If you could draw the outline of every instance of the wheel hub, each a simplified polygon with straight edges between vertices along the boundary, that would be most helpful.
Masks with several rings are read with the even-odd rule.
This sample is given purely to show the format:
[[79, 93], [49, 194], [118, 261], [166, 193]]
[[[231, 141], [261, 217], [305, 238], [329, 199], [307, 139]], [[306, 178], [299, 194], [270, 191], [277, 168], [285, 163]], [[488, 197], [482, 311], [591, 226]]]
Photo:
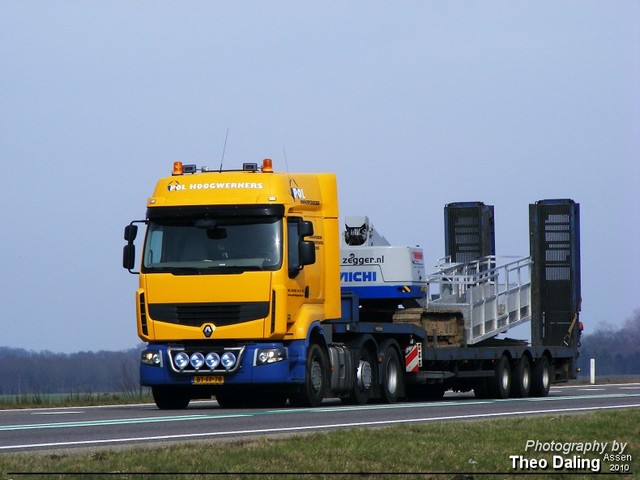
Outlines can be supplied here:
[[311, 386], [315, 392], [319, 392], [322, 388], [322, 370], [319, 362], [315, 361], [311, 363], [310, 374], [310, 382]]
[[373, 375], [371, 365], [368, 361], [360, 360], [357, 371], [357, 379], [360, 390], [365, 391], [371, 388]]

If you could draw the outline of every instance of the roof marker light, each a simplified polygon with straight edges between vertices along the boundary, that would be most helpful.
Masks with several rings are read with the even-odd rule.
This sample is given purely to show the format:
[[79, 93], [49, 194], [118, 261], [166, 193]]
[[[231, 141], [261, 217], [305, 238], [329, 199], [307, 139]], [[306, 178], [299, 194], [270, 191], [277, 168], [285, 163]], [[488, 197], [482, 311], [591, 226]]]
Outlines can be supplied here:
[[183, 175], [183, 165], [181, 161], [177, 161], [173, 163], [173, 170], [172, 175], [175, 176], [179, 175]]
[[272, 159], [267, 158], [263, 160], [262, 171], [262, 172], [267, 173], [273, 173], [273, 170]]

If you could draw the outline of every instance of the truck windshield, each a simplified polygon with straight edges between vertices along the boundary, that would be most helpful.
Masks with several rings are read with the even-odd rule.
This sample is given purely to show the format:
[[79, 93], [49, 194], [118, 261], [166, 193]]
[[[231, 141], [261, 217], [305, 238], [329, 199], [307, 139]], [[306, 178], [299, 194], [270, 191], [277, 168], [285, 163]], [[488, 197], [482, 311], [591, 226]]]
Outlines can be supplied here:
[[282, 260], [282, 220], [278, 217], [252, 217], [244, 216], [233, 218], [191, 218], [187, 217], [155, 218], [149, 221], [144, 248], [142, 271], [146, 273], [160, 272], [179, 274], [202, 274], [235, 273], [253, 270], [276, 270], [280, 268]]

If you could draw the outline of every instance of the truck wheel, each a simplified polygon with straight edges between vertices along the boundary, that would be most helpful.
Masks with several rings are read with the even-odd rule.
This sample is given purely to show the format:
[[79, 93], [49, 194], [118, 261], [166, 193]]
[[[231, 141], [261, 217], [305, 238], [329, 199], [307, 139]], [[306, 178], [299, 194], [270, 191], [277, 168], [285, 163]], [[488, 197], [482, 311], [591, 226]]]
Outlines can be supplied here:
[[190, 402], [190, 395], [187, 389], [162, 385], [160, 386], [152, 386], [152, 394], [157, 407], [162, 410], [174, 410], [185, 409]]
[[385, 403], [395, 403], [398, 399], [402, 391], [403, 375], [398, 354], [395, 348], [389, 345], [384, 354], [384, 360], [382, 366], [382, 398]]
[[356, 370], [355, 381], [349, 399], [349, 403], [363, 405], [367, 403], [376, 384], [377, 378], [377, 365], [373, 358], [375, 358], [366, 347], [362, 347], [357, 354], [355, 364]]
[[531, 368], [528, 356], [524, 354], [514, 367], [512, 374], [512, 390], [511, 395], [514, 397], [524, 398], [529, 396], [531, 387]]
[[494, 375], [488, 379], [488, 385], [491, 396], [498, 399], [504, 399], [509, 397], [511, 386], [511, 377], [509, 359], [503, 355], [496, 365], [494, 371]]
[[319, 345], [314, 343], [310, 345], [307, 354], [305, 382], [301, 389], [290, 396], [289, 400], [291, 401], [292, 406], [301, 407], [315, 407], [321, 405], [323, 399], [328, 386], [328, 366], [327, 357], [324, 351]]
[[534, 366], [532, 372], [531, 392], [531, 396], [538, 397], [546, 397], [549, 392], [551, 380], [551, 368], [547, 357], [543, 356]]

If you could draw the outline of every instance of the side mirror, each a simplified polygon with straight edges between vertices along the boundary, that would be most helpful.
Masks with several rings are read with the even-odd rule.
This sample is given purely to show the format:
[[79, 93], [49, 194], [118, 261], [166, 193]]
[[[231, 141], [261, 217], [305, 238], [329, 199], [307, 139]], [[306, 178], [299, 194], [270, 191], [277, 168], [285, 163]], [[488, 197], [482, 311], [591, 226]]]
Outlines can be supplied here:
[[310, 221], [301, 221], [299, 225], [299, 231], [298, 231], [300, 240], [299, 247], [299, 256], [300, 266], [309, 265], [315, 263], [316, 259], [315, 250], [315, 243], [312, 241], [304, 240], [304, 237], [312, 236], [314, 233], [313, 223]]
[[303, 266], [312, 264], [316, 262], [315, 242], [311, 241], [301, 241], [299, 244], [299, 263]]
[[138, 230], [138, 226], [132, 223], [128, 225], [127, 225], [124, 230], [124, 238], [128, 243], [132, 243], [135, 239], [137, 235]]
[[124, 246], [123, 251], [123, 267], [131, 272], [135, 265], [135, 245], [131, 242]]
[[134, 220], [124, 228], [124, 238], [127, 242], [123, 249], [123, 256], [122, 263], [123, 267], [133, 274], [140, 273], [132, 271], [135, 265], [136, 255], [136, 249], [133, 241], [136, 239], [138, 231], [138, 225], [135, 223], [142, 223], [146, 224], [147, 220]]
[[305, 237], [311, 236], [314, 234], [313, 223], [310, 221], [300, 221], [298, 229], [298, 233], [301, 240]]
[[289, 277], [294, 278], [298, 275], [304, 266], [312, 264], [316, 262], [315, 243], [310, 240], [304, 240], [304, 238], [313, 234], [313, 226], [312, 222], [303, 220], [299, 218], [290, 218], [288, 223], [289, 227], [288, 234], [289, 244], [288, 251]]

